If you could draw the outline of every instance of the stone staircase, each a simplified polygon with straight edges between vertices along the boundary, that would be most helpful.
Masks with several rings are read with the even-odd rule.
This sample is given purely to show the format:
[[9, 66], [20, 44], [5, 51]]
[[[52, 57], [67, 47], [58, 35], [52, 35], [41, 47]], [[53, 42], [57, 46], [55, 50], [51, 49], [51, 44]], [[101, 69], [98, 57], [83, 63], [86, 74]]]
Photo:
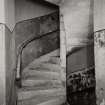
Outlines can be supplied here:
[[65, 73], [61, 75], [62, 71], [64, 71], [64, 70], [60, 65], [60, 58], [57, 56], [60, 56], [56, 53], [60, 50], [56, 50], [35, 60], [25, 68], [22, 72], [22, 87], [20, 88], [18, 88], [18, 100], [17, 105], [65, 105], [66, 100], [66, 96], [65, 79]]

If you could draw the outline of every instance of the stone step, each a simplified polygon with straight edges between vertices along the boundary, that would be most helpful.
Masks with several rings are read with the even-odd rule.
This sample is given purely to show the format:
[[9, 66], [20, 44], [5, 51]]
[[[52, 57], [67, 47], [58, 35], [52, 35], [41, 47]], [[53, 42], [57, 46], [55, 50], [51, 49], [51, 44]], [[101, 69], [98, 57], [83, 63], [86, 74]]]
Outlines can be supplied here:
[[56, 72], [59, 72], [64, 69], [59, 65], [57, 64], [53, 64], [49, 62], [41, 62], [38, 64], [33, 64], [28, 67], [30, 69], [36, 70], [36, 69], [40, 70], [44, 70]]
[[63, 88], [64, 87], [63, 84], [61, 86], [51, 87], [52, 86], [48, 87], [42, 87], [44, 86], [36, 87], [32, 87], [26, 86], [28, 87], [21, 87], [28, 91], [33, 90], [35, 91], [40, 90], [52, 89]]
[[45, 102], [38, 104], [36, 105], [64, 105], [66, 102], [66, 96], [61, 96], [63, 97], [59, 97]]
[[52, 89], [42, 90], [30, 90], [28, 91], [23, 88], [22, 88], [18, 90], [18, 100], [27, 100], [33, 98], [37, 99], [36, 98], [36, 97], [40, 99], [40, 97], [48, 97], [53, 96], [51, 97], [56, 96], [61, 96], [61, 95], [65, 96], [66, 94], [65, 88]]
[[39, 65], [36, 67], [31, 67], [27, 68], [27, 70], [25, 71], [32, 70], [40, 71], [51, 72], [58, 72], [59, 74], [60, 70], [51, 69], [42, 67], [43, 66]]
[[38, 97], [27, 100], [18, 101], [18, 105], [63, 105], [61, 104], [65, 102], [65, 96], [58, 96], [60, 97], [56, 96], [52, 97], [53, 96], [48, 96], [46, 97]]
[[55, 50], [51, 52], [40, 57], [34, 60], [32, 63], [36, 63], [40, 62], [47, 61], [51, 58], [49, 57], [55, 56], [59, 56], [60, 54], [60, 49], [56, 49], [58, 50]]
[[28, 87], [32, 88], [30, 87], [38, 89], [40, 89], [38, 88], [43, 89], [53, 88], [57, 87], [55, 88], [60, 87], [62, 86], [62, 82], [59, 80], [36, 80], [32, 79], [28, 79], [26, 80], [22, 80], [22, 87]]
[[41, 62], [45, 62], [49, 60], [51, 56], [59, 56], [60, 52], [60, 50], [58, 49], [53, 51], [52, 52], [42, 56], [36, 59], [32, 62], [25, 68], [24, 69], [23, 71], [25, 71], [27, 68], [28, 67], [31, 65], [35, 64], [39, 64]]
[[22, 73], [22, 78], [25, 79], [30, 78], [34, 78], [38, 80], [39, 79], [40, 80], [41, 79], [45, 79], [49, 80], [53, 79], [56, 80], [60, 79], [60, 74], [56, 72], [51, 72], [39, 71], [33, 70], [29, 70]]

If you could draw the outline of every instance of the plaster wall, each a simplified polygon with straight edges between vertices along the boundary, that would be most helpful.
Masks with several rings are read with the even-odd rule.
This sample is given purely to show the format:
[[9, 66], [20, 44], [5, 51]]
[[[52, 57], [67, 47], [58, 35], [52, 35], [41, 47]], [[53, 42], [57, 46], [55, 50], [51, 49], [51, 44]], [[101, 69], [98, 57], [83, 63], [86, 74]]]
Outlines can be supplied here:
[[15, 76], [16, 65], [15, 50], [15, 38], [13, 33], [11, 32], [14, 30], [15, 24], [16, 23], [15, 20], [15, 0], [4, 0], [5, 2], [5, 19], [4, 17], [5, 21], [5, 26], [4, 24], [5, 30], [4, 29], [5, 33], [5, 61], [6, 59], [5, 64], [5, 76], [6, 74], [5, 79], [6, 79], [5, 83], [6, 81], [5, 88], [5, 96], [6, 100], [5, 101], [6, 105], [15, 105], [16, 103], [16, 93]]
[[[6, 105], [6, 98], [7, 100], [6, 96], [6, 92], [8, 91], [6, 87], [7, 86], [9, 85], [5, 83], [7, 82], [6, 79], [6, 75], [8, 74], [5, 74], [9, 71], [6, 69], [7, 64], [6, 61], [7, 63], [6, 58], [6, 45], [7, 47], [6, 43], [6, 39], [8, 36], [5, 32], [5, 26], [8, 25], [11, 30], [13, 28], [11, 27], [15, 24], [13, 24], [14, 22], [12, 17], [11, 16], [14, 16], [12, 14], [13, 13], [11, 8], [13, 8], [10, 6], [14, 6], [13, 1], [14, 0], [9, 0], [9, 3], [8, 0], [1, 0], [0, 3], [0, 51], [1, 49], [0, 54], [0, 59], [1, 57], [0, 66], [0, 105]], [[11, 12], [11, 15], [9, 13]], [[11, 19], [10, 21], [10, 16], [11, 18]], [[8, 9], [8, 13], [7, 11]], [[8, 79], [10, 79], [9, 77]], [[13, 9], [14, 11], [14, 8]]]
[[15, 83], [15, 75], [16, 67], [15, 69], [16, 65], [15, 67], [16, 63], [15, 65], [16, 61], [15, 63], [16, 60], [14, 54], [15, 56], [15, 48], [14, 50], [15, 47], [14, 46], [15, 42], [14, 44], [14, 39], [12, 38], [14, 38], [11, 31], [5, 26], [5, 50], [6, 48], [5, 52], [6, 56], [5, 54], [6, 63], [5, 61], [6, 66], [5, 64], [6, 69], [5, 74], [6, 72], [6, 78], [5, 76], [6, 80], [6, 88], [5, 86], [6, 90], [6, 105], [15, 105], [16, 103], [16, 91], [15, 88], [16, 90]]
[[90, 0], [65, 0], [62, 4], [60, 8], [61, 14], [63, 14], [64, 18], [65, 27], [66, 31], [67, 51], [70, 51], [73, 47], [78, 46], [82, 46], [87, 43], [92, 36], [91, 35], [93, 31], [93, 8], [92, 4], [93, 6], [92, 2], [94, 1]]
[[5, 98], [6, 100], [5, 95], [5, 84], [6, 80], [5, 76], [6, 78], [5, 69], [5, 31], [4, 33], [5, 29], [3, 24], [0, 24], [0, 50], [1, 48], [0, 55], [0, 59], [1, 57], [0, 64], [0, 105], [6, 104], [5, 103]]
[[104, 13], [105, 9], [105, 0], [94, 0], [94, 31], [99, 31], [97, 30], [105, 29], [105, 20], [104, 22], [105, 16], [105, 11]]
[[[15, 92], [13, 88], [14, 86], [14, 81], [15, 79], [13, 71], [14, 69], [14, 62], [13, 64], [14, 60], [12, 59], [14, 59], [13, 55], [16, 54], [12, 51], [14, 51], [14, 47], [12, 45], [11, 47], [11, 42], [13, 38], [12, 35], [11, 31], [12, 31], [15, 25], [14, 10], [15, 10], [14, 5], [14, 0], [1, 0], [0, 3], [0, 24], [1, 22], [0, 27], [0, 50], [1, 48], [0, 55], [1, 60], [0, 63], [0, 105], [16, 105], [13, 103], [12, 102], [15, 102], [15, 98], [13, 98], [14, 96], [13, 97], [13, 92]], [[10, 102], [11, 101], [11, 104]]]
[[96, 91], [97, 101], [97, 105], [100, 105], [105, 104], [105, 80], [104, 82], [105, 78], [105, 62], [104, 64], [105, 60], [105, 30], [102, 29], [105, 29], [105, 11], [104, 13], [105, 9], [105, 1], [103, 0], [94, 0], [94, 30], [95, 34], [94, 32], [95, 50], [95, 67], [96, 71], [95, 69], [96, 79]]

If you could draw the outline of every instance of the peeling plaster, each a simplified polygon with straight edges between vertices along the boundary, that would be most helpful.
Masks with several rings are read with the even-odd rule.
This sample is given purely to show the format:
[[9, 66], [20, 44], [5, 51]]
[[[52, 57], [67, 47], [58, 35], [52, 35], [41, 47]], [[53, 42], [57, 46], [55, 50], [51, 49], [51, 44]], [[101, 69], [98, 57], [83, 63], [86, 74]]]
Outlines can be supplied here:
[[95, 42], [94, 40], [95, 44], [95, 62], [96, 72], [95, 70], [96, 78], [96, 93], [97, 101], [97, 105], [105, 105], [105, 65], [104, 67], [105, 63], [105, 30], [103, 30], [95, 32], [94, 36]]
[[101, 105], [105, 105], [105, 101], [104, 98], [100, 104]]

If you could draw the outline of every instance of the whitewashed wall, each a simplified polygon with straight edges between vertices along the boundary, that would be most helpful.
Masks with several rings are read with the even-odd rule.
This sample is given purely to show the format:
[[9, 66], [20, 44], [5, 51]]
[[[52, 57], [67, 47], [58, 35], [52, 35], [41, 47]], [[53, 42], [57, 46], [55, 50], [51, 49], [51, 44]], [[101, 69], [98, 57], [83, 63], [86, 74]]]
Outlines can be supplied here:
[[105, 29], [104, 31], [105, 27], [105, 0], [94, 0], [94, 30], [95, 34], [94, 32], [95, 46], [95, 66], [96, 82], [96, 89], [97, 101], [97, 105], [104, 105], [105, 103]]

